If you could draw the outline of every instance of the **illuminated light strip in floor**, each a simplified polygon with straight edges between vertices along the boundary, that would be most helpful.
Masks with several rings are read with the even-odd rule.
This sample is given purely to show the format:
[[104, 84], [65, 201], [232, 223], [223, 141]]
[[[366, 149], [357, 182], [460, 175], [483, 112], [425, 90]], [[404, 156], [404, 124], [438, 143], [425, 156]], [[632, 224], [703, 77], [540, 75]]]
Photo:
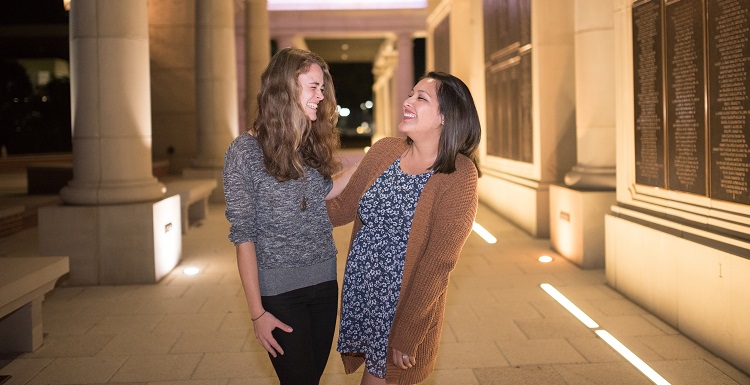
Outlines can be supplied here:
[[667, 381], [608, 332], [599, 328], [599, 324], [594, 321], [561, 293], [551, 285], [543, 282], [540, 287], [572, 314], [589, 328], [596, 329], [594, 332], [603, 340], [622, 356], [636, 368], [649, 378], [653, 382], [658, 385], [672, 385]]
[[633, 353], [608, 332], [600, 329], [595, 331], [596, 334], [645, 375], [657, 385], [669, 385], [671, 384], [662, 377], [648, 365]]
[[599, 324], [597, 323], [587, 315], [550, 284], [544, 283], [540, 285], [540, 287], [572, 314], [588, 327], [594, 329], [599, 327]]
[[476, 222], [473, 222], [472, 229], [475, 232], [481, 237], [488, 243], [490, 244], [494, 244], [498, 241], [497, 240], [493, 235], [489, 233], [486, 229]]

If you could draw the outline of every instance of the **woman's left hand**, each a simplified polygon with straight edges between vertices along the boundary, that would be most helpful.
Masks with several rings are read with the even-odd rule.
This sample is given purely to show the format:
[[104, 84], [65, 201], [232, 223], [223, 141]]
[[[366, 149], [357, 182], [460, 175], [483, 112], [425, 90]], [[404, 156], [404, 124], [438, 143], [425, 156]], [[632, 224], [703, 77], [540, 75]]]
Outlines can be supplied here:
[[393, 357], [392, 357], [394, 365], [402, 369], [407, 369], [412, 367], [416, 362], [416, 356], [409, 356], [399, 351], [400, 350], [393, 349]]

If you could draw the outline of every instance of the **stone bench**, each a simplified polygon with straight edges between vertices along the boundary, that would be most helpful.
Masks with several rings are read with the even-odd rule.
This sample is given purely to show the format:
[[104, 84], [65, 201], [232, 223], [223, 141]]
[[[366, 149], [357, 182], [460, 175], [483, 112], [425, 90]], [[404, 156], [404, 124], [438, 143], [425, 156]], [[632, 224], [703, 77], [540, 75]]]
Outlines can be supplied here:
[[33, 352], [43, 344], [42, 303], [46, 294], [53, 290], [58, 279], [69, 272], [69, 266], [68, 257], [29, 257], [25, 258], [11, 257], [2, 257], [0, 261], [0, 342], [0, 354], [27, 352]]
[[181, 201], [181, 213], [182, 233], [185, 234], [191, 224], [208, 217], [209, 198], [211, 194], [217, 187], [217, 181], [213, 179], [182, 179], [172, 179], [160, 180], [167, 188], [167, 196], [179, 194]]
[[25, 210], [25, 206], [19, 205], [11, 205], [13, 206], [0, 207], [0, 238], [19, 232], [23, 229], [23, 215]]

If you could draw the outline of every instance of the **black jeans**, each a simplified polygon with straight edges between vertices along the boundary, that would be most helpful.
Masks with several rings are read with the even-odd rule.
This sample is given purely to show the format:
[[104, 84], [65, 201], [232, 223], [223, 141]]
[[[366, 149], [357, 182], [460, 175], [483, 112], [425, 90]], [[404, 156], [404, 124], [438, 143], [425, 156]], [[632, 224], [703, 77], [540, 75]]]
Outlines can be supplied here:
[[293, 328], [293, 332], [289, 333], [277, 329], [273, 330], [273, 335], [283, 350], [285, 355], [277, 354], [276, 358], [269, 356], [282, 385], [318, 385], [328, 359], [331, 349], [337, 313], [338, 301], [338, 283], [334, 280], [272, 296], [262, 296], [261, 300], [265, 310], [271, 313], [280, 320]]

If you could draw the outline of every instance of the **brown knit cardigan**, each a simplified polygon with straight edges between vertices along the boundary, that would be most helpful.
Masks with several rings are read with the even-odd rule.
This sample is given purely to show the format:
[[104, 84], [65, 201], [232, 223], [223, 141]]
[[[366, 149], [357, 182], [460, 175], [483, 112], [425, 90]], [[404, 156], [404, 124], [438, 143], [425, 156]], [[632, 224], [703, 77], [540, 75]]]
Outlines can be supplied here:
[[[472, 161], [460, 154], [456, 160], [456, 171], [450, 174], [436, 173], [428, 180], [417, 203], [407, 245], [401, 290], [389, 337], [386, 370], [387, 383], [414, 384], [423, 381], [431, 372], [434, 367], [439, 345], [450, 273], [456, 264], [462, 248], [471, 230], [477, 207], [477, 171]], [[341, 195], [327, 204], [328, 212], [334, 227], [354, 221], [352, 241], [362, 225], [357, 213], [357, 208], [362, 195], [375, 181], [408, 147], [404, 138], [384, 138], [375, 143], [364, 158]], [[416, 366], [403, 370], [394, 365], [391, 359], [393, 348], [416, 358]], [[342, 353], [346, 373], [351, 373], [364, 363], [364, 356]]]

